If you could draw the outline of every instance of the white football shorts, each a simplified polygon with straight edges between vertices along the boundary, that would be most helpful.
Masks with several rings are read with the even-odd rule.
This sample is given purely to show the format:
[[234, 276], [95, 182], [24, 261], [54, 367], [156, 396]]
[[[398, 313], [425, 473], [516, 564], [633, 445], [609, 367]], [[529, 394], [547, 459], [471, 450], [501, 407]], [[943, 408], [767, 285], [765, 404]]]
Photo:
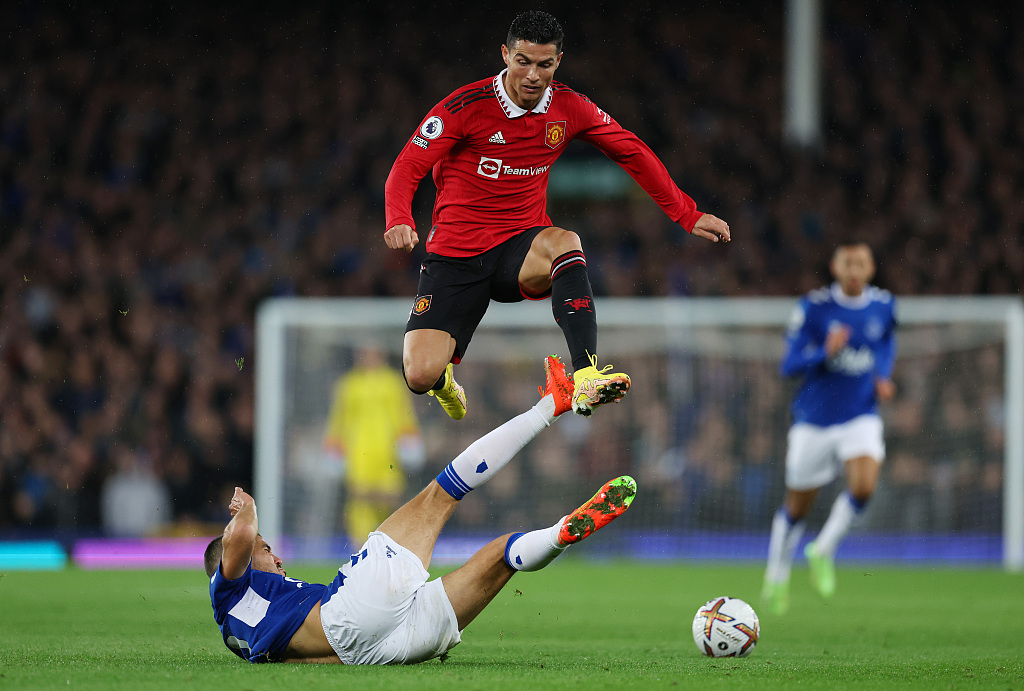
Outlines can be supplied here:
[[321, 621], [327, 639], [344, 664], [413, 664], [439, 656], [458, 644], [461, 638], [455, 613], [439, 578], [428, 582], [429, 575], [418, 557], [381, 532], [372, 532], [358, 553], [340, 568], [332, 587], [342, 580], [335, 593], [321, 603]]
[[882, 419], [876, 414], [865, 414], [843, 423], [824, 427], [805, 423], [796, 423], [789, 429], [786, 462], [786, 485], [788, 489], [803, 490], [818, 488], [828, 484], [840, 473], [845, 462], [857, 457], [868, 456], [881, 463], [885, 456]]

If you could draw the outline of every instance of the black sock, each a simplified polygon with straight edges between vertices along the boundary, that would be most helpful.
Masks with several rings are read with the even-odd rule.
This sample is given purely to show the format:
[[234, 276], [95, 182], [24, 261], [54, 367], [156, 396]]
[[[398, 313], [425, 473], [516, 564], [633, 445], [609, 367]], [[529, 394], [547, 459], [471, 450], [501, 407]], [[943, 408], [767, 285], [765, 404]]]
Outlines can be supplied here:
[[551, 273], [552, 290], [551, 294], [552, 310], [556, 322], [562, 330], [567, 343], [574, 371], [591, 366], [590, 356], [596, 354], [597, 338], [596, 314], [593, 302], [593, 293], [587, 270], [585, 257], [582, 251], [575, 250], [557, 257], [552, 264]]

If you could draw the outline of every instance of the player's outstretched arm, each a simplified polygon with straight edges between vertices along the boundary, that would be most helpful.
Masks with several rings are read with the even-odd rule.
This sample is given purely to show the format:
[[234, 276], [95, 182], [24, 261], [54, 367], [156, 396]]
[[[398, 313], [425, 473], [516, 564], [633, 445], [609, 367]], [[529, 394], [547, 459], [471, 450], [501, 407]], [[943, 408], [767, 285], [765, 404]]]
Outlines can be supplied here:
[[705, 212], [698, 220], [694, 226], [691, 234], [717, 242], [731, 242], [731, 236], [730, 227], [725, 221]]
[[258, 522], [255, 502], [253, 498], [237, 486], [228, 507], [232, 518], [225, 528], [223, 536], [223, 553], [221, 567], [223, 576], [229, 580], [235, 580], [244, 574], [252, 557], [253, 550], [258, 532]]
[[385, 242], [388, 248], [393, 249], [401, 249], [407, 252], [411, 252], [414, 247], [418, 244], [419, 240], [417, 232], [410, 226], [406, 224], [396, 224], [387, 230], [384, 235]]

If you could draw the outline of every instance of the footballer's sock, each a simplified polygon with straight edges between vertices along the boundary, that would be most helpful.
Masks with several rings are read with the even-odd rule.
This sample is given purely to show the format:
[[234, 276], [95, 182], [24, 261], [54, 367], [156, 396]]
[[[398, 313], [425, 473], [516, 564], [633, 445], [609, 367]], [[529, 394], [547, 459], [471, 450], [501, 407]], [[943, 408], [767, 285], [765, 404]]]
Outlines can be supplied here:
[[550, 274], [552, 287], [551, 292], [552, 311], [556, 322], [563, 332], [568, 347], [574, 370], [580, 370], [592, 365], [590, 355], [597, 352], [597, 325], [592, 289], [588, 274], [585, 256], [582, 251], [575, 250], [561, 255], [553, 261]]
[[564, 552], [568, 545], [561, 545], [558, 539], [558, 534], [565, 517], [563, 517], [554, 526], [526, 533], [517, 533], [510, 536], [505, 548], [505, 562], [516, 571], [537, 571], [551, 563], [554, 559]]
[[828, 518], [821, 531], [815, 540], [815, 549], [818, 554], [830, 557], [834, 555], [839, 543], [848, 531], [853, 521], [863, 510], [866, 505], [866, 501], [858, 501], [846, 490], [838, 496], [833, 505]]
[[555, 419], [555, 404], [550, 394], [540, 400], [534, 407], [512, 419], [475, 441], [445, 468], [435, 479], [449, 495], [458, 500], [471, 490], [487, 481], [511, 460], [517, 452]]
[[768, 560], [765, 579], [774, 583], [783, 583], [788, 582], [796, 549], [805, 529], [805, 521], [793, 521], [785, 507], [781, 506], [777, 511], [772, 521]]

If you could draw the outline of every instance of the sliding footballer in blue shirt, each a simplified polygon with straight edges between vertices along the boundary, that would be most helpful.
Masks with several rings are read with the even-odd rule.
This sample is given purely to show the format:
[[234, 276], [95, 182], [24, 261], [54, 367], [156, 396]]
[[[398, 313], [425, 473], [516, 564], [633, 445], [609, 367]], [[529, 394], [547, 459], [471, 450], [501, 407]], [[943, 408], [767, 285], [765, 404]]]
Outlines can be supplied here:
[[516, 572], [542, 569], [564, 551], [625, 512], [637, 491], [633, 479], [625, 476], [607, 482], [592, 499], [551, 526], [526, 533], [505, 534], [486, 545], [458, 569], [431, 581], [427, 571], [438, 534], [460, 500], [503, 468], [520, 448], [572, 407], [573, 385], [557, 356], [545, 359], [546, 382], [539, 403], [476, 441], [447, 466], [420, 493], [385, 520], [339, 570], [330, 585], [311, 584], [288, 577], [282, 563], [258, 531], [256, 505], [251, 496], [237, 487], [228, 507], [232, 517], [221, 536], [210, 542], [204, 557], [214, 615], [227, 648], [249, 662], [289, 662], [363, 664], [412, 664], [443, 655], [461, 640], [461, 631], [477, 616]]

